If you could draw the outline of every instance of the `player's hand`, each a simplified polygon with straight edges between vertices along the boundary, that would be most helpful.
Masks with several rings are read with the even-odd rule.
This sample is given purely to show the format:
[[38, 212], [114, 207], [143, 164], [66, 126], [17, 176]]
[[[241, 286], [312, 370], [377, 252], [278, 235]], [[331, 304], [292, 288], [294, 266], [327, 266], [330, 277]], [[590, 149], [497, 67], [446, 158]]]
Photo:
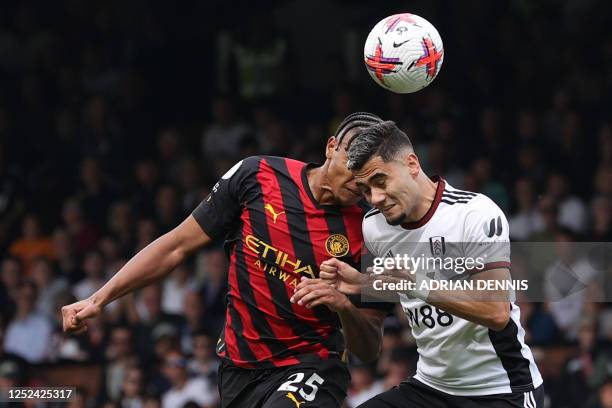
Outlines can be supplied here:
[[359, 271], [342, 261], [335, 258], [331, 258], [321, 263], [320, 268], [319, 276], [321, 280], [331, 285], [344, 294], [359, 294], [363, 285], [367, 284], [368, 279], [368, 275], [360, 273]]
[[87, 331], [87, 319], [96, 317], [100, 314], [102, 310], [99, 305], [94, 304], [94, 302], [89, 299], [85, 299], [63, 307], [61, 308], [63, 324], [63, 331], [67, 333], [81, 334]]
[[301, 281], [296, 288], [294, 294], [289, 301], [296, 303], [310, 309], [320, 305], [324, 305], [334, 312], [340, 312], [350, 307], [350, 302], [347, 296], [338, 291], [334, 287], [320, 279], [310, 279], [303, 277]]

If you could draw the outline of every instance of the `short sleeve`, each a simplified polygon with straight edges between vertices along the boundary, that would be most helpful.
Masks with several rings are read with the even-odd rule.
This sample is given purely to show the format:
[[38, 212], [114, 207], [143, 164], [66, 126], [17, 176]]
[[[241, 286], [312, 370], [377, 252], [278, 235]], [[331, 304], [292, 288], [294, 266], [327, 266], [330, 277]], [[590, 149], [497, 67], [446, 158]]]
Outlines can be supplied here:
[[196, 207], [192, 214], [200, 226], [211, 238], [216, 239], [223, 238], [239, 221], [242, 203], [244, 202], [250, 180], [256, 176], [260, 161], [258, 157], [250, 157], [237, 163], [223, 175], [213, 187], [210, 194]]
[[502, 210], [491, 200], [485, 196], [481, 196], [468, 212], [465, 219], [464, 234], [463, 243], [464, 247], [465, 257], [474, 259], [479, 266], [474, 272], [479, 272], [491, 269], [502, 268], [510, 268], [510, 253], [509, 224]]

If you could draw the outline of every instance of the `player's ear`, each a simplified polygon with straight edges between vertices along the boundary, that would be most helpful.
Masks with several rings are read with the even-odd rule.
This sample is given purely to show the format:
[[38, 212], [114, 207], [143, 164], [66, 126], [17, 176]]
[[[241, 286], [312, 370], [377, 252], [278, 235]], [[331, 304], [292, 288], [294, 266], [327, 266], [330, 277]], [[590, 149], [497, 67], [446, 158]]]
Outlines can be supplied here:
[[327, 141], [326, 147], [326, 151], [325, 156], [326, 154], [326, 159], [331, 159], [333, 155], [333, 152], [336, 150], [337, 146], [337, 141], [335, 137], [334, 136], [330, 136]]
[[415, 153], [411, 151], [405, 155], [405, 163], [408, 168], [410, 173], [415, 176], [420, 172], [420, 163], [418, 158]]

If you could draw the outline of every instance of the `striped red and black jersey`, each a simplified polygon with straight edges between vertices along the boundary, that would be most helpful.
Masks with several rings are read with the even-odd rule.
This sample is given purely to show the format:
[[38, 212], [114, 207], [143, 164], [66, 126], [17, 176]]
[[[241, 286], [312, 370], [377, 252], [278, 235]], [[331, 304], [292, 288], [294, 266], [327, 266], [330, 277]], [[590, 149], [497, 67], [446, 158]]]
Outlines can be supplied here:
[[363, 242], [361, 224], [367, 206], [357, 205], [347, 207], [319, 205], [310, 190], [306, 172], [312, 166], [299, 161], [279, 157], [255, 156], [241, 161], [228, 171], [213, 188], [211, 194], [194, 210], [193, 215], [204, 231], [214, 239], [224, 239], [224, 246], [229, 258], [228, 289], [226, 304], [225, 327], [218, 342], [217, 354], [237, 366], [251, 368], [263, 368], [285, 366], [309, 360], [340, 357], [344, 351], [345, 345], [338, 316], [323, 305], [310, 310], [289, 301], [301, 277], [317, 278], [321, 262], [334, 256], [354, 266], [359, 266]]

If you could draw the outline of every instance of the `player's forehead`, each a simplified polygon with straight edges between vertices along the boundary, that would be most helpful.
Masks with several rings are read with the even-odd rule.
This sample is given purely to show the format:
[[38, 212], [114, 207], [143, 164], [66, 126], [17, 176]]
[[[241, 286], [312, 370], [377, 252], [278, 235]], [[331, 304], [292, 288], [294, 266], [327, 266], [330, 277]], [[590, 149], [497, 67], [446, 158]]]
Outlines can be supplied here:
[[386, 177], [389, 172], [389, 167], [390, 163], [384, 162], [380, 156], [376, 155], [371, 158], [366, 162], [362, 168], [353, 171], [353, 175], [357, 183], [367, 184], [377, 179]]

